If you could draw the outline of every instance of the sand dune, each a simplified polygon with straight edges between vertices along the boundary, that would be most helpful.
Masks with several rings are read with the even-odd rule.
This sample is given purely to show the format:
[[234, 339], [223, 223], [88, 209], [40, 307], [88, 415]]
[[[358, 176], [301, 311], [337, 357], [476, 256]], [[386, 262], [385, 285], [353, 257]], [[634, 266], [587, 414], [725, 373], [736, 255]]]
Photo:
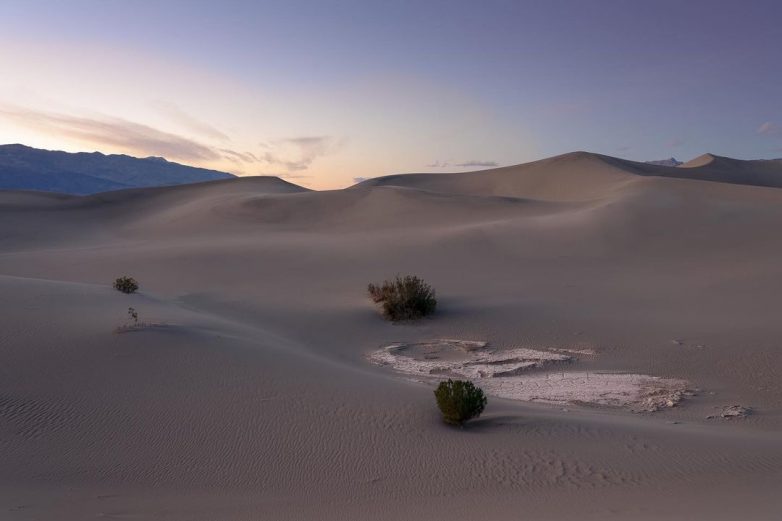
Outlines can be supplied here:
[[612, 189], [620, 187], [633, 179], [623, 167], [623, 162], [614, 158], [583, 152], [576, 152], [526, 164], [480, 171], [444, 175], [440, 174], [415, 174], [395, 175], [370, 179], [359, 184], [365, 186], [401, 186], [449, 194], [486, 195], [564, 201], [581, 201], [609, 196]]
[[[782, 276], [782, 192], [774, 183], [778, 163], [709, 158], [677, 168], [636, 163], [594, 154], [574, 153], [520, 166], [463, 174], [416, 174], [373, 179], [346, 190], [312, 192], [275, 178], [248, 178], [80, 197], [0, 191], [0, 354], [0, 507], [3, 519], [471, 519], [768, 520], [782, 512], [778, 489], [782, 474], [781, 325], [776, 315]], [[555, 359], [580, 358], [574, 372], [639, 375], [686, 383], [694, 395], [652, 414], [569, 403], [550, 405], [492, 398], [483, 417], [462, 431], [440, 423], [429, 384], [410, 382], [387, 368], [371, 365], [366, 357], [384, 345], [445, 339], [465, 339], [510, 349], [546, 351]], [[438, 289], [439, 311], [432, 319], [396, 326], [383, 321], [364, 294], [366, 284], [399, 273], [417, 273]], [[110, 288], [114, 276], [131, 274], [141, 282], [140, 294], [125, 296]], [[739, 420], [706, 419], [732, 403], [753, 408], [753, 415]], [[116, 335], [131, 305], [152, 326]], [[549, 369], [543, 363], [532, 372], [538, 380]]]
[[458, 193], [476, 195], [491, 195], [565, 201], [596, 199], [609, 197], [612, 191], [634, 181], [636, 176], [648, 176], [702, 180], [757, 186], [782, 187], [782, 160], [761, 160], [745, 161], [705, 154], [678, 167], [674, 167], [630, 161], [588, 152], [575, 152], [526, 164], [480, 171], [444, 175], [434, 174], [393, 175], [366, 180], [360, 185], [377, 186], [402, 186], [447, 193]]
[[745, 161], [709, 154], [705, 154], [683, 164], [679, 168], [687, 168], [692, 178], [729, 183], [782, 188], [782, 160], [757, 160]]

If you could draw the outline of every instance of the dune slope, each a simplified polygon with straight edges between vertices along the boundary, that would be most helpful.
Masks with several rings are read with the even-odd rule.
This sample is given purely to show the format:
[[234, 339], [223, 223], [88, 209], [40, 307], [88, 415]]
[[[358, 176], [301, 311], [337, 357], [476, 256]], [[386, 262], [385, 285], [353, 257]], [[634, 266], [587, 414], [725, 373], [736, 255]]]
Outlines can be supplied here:
[[630, 161], [588, 152], [575, 152], [530, 163], [493, 169], [444, 175], [440, 174], [414, 174], [394, 175], [370, 179], [359, 184], [365, 186], [401, 186], [447, 193], [458, 193], [476, 195], [491, 195], [552, 200], [585, 200], [608, 197], [612, 191], [636, 180], [638, 176], [647, 176], [701, 180], [756, 186], [782, 187], [782, 160], [739, 160], [706, 154], [677, 167]]
[[[0, 355], [0, 510], [10, 520], [120, 518], [192, 520], [309, 519], [518, 519], [520, 514], [541, 520], [774, 519], [782, 510], [777, 488], [782, 479], [782, 389], [776, 368], [782, 366], [776, 305], [782, 285], [781, 191], [775, 188], [662, 175], [677, 169], [577, 153], [519, 167], [472, 174], [380, 178], [343, 191], [311, 192], [272, 178], [243, 179], [79, 197], [0, 191]], [[447, 428], [439, 420], [430, 388], [368, 363], [366, 355], [392, 342], [418, 342], [439, 338], [484, 341], [497, 348], [566, 349], [595, 353], [578, 357], [579, 370], [631, 372], [686, 381], [694, 394], [675, 407], [648, 414], [574, 404], [565, 406], [491, 399], [484, 416], [463, 430]], [[366, 285], [398, 273], [416, 273], [438, 290], [438, 314], [422, 322], [393, 325], [382, 320], [365, 294]], [[752, 407], [755, 413], [741, 420], [705, 419], [732, 403]], [[125, 273], [139, 279], [140, 294], [126, 296], [111, 289], [112, 279]], [[116, 333], [118, 327], [131, 325], [127, 308], [134, 307], [145, 326]]]

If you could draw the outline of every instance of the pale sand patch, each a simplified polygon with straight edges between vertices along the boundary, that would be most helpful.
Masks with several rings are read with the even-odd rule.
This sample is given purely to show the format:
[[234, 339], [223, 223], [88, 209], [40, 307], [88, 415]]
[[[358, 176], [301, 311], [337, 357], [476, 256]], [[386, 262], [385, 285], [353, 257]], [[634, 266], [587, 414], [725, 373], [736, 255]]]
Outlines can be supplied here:
[[553, 348], [549, 350], [556, 352], [569, 353], [574, 355], [591, 356], [597, 355], [596, 354], [595, 350], [588, 348], [577, 349], [575, 348]]
[[719, 418], [724, 419], [745, 418], [753, 413], [752, 408], [739, 405], [730, 405], [722, 407], [720, 413], [717, 415], [710, 415], [705, 418], [708, 419], [712, 419]]
[[556, 404], [585, 404], [629, 408], [637, 412], [652, 411], [675, 406], [688, 394], [685, 381], [638, 374], [574, 371], [532, 372], [575, 361], [573, 357], [558, 352], [521, 348], [498, 350], [487, 348], [487, 342], [443, 339], [416, 343], [395, 343], [384, 346], [368, 355], [369, 362], [389, 366], [399, 373], [420, 377], [425, 381], [438, 379], [463, 377], [473, 380], [490, 395], [514, 400], [542, 402]]
[[683, 381], [638, 374], [577, 372], [570, 371], [559, 373], [532, 374], [524, 377], [489, 379], [480, 379], [480, 385], [490, 394], [498, 397], [526, 401], [533, 401], [557, 404], [586, 404], [629, 408], [637, 412], [652, 412], [668, 407], [675, 407], [686, 395], [686, 385]]
[[550, 364], [571, 361], [572, 357], [566, 355], [525, 348], [516, 348], [499, 351], [487, 348], [487, 342], [482, 342], [446, 339], [441, 339], [429, 342], [407, 343], [396, 343], [385, 346], [368, 356], [371, 362], [381, 365], [390, 365], [398, 372], [416, 375], [462, 376], [469, 378], [477, 378], [514, 375], [529, 369], [540, 368]]

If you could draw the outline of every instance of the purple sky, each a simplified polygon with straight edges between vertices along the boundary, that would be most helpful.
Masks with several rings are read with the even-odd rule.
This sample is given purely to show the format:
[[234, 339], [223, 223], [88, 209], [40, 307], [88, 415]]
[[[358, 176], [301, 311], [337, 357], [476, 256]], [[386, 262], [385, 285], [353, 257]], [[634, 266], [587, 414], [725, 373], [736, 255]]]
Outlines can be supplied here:
[[574, 150], [588, 150], [633, 159], [690, 158], [707, 151], [742, 158], [782, 157], [782, 1], [482, 1], [315, 1], [68, 1], [4, 0], [0, 9], [0, 140], [71, 150], [89, 149], [171, 157], [182, 162], [217, 167], [240, 173], [282, 175], [315, 187], [342, 186], [357, 178], [403, 171], [447, 171], [517, 163]]

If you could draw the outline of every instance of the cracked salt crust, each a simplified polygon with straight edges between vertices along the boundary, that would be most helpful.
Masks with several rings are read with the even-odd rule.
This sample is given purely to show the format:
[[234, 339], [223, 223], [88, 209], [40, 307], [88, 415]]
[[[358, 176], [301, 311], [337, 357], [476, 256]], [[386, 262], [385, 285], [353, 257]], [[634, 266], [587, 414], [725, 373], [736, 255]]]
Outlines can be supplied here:
[[602, 372], [566, 371], [559, 367], [577, 360], [569, 354], [577, 354], [575, 350], [559, 349], [555, 352], [523, 348], [500, 350], [488, 348], [486, 342], [442, 339], [426, 342], [389, 344], [371, 353], [367, 356], [372, 363], [389, 366], [399, 373], [422, 378], [426, 381], [463, 377], [474, 381], [488, 394], [502, 398], [558, 404], [586, 404], [629, 408], [635, 411], [653, 411], [677, 405], [687, 394], [685, 381], [637, 374]]

